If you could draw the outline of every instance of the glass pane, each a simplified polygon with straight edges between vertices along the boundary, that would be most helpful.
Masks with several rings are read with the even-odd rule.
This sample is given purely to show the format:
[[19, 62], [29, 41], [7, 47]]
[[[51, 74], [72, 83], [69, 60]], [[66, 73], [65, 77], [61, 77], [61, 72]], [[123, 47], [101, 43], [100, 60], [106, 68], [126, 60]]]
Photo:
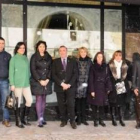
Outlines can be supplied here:
[[23, 19], [22, 12], [23, 14], [22, 6], [18, 5], [2, 4], [2, 37], [5, 38], [6, 44], [6, 50], [13, 55], [13, 50], [18, 41], [23, 41]]
[[104, 31], [105, 29], [104, 36], [104, 49], [107, 61], [111, 59], [109, 58], [112, 58], [112, 53], [113, 55], [114, 51], [118, 50], [122, 50], [122, 11], [120, 10], [115, 10], [111, 9], [113, 10], [105, 10], [105, 16]]
[[[27, 28], [28, 38], [27, 42], [28, 46], [28, 50], [30, 57], [34, 52], [34, 47], [37, 41], [42, 40], [46, 41], [48, 46], [47, 50], [52, 56], [54, 58], [58, 57], [58, 49], [60, 45], [64, 45], [68, 47], [68, 55], [71, 56], [76, 56], [77, 54], [77, 49], [80, 47], [84, 46], [88, 48], [90, 52], [92, 57], [94, 56], [96, 52], [100, 50], [100, 10], [98, 9], [89, 9], [84, 8], [84, 10], [81, 8], [76, 9], [78, 8], [58, 7], [50, 7], [32, 6], [28, 6], [28, 30]], [[56, 96], [54, 92], [52, 95], [47, 96], [47, 102], [56, 102]]]

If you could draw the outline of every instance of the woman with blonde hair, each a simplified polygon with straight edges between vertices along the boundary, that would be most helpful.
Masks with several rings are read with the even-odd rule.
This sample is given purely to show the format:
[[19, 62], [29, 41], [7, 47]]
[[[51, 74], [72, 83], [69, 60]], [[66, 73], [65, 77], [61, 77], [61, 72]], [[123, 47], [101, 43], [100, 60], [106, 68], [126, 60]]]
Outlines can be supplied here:
[[123, 120], [123, 113], [124, 115], [123, 106], [125, 105], [126, 97], [127, 99], [127, 94], [129, 91], [129, 86], [127, 77], [128, 71], [128, 66], [125, 60], [123, 60], [122, 53], [122, 51], [118, 50], [116, 51], [115, 51], [110, 62], [109, 61], [109, 66], [111, 74], [111, 78], [113, 90], [112, 91], [109, 95], [109, 99], [111, 112], [112, 120], [112, 125], [117, 126], [116, 117], [116, 113], [118, 113], [120, 124], [123, 126], [125, 126], [125, 124]]
[[82, 47], [78, 49], [78, 57], [77, 61], [78, 67], [78, 79], [77, 84], [76, 101], [76, 111], [77, 117], [76, 122], [77, 120], [77, 125], [80, 125], [82, 122], [84, 125], [88, 125], [88, 123], [86, 121], [86, 101], [87, 93], [87, 89], [89, 74], [89, 70], [92, 63], [90, 58], [89, 55], [87, 48], [83, 47]]

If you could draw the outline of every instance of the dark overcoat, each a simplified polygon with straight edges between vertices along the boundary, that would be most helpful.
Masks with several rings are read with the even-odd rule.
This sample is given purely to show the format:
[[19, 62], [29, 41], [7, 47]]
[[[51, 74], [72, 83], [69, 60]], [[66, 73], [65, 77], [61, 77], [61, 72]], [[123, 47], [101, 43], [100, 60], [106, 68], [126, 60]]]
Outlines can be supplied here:
[[[32, 55], [30, 63], [31, 77], [31, 90], [33, 95], [52, 94], [50, 93], [52, 93], [51, 78], [51, 71], [52, 59], [48, 52], [47, 51], [43, 57], [38, 53], [40, 52], [36, 52], [36, 53]], [[45, 79], [49, 79], [49, 84], [48, 82], [47, 86], [42, 86], [39, 81], [40, 80], [47, 80]]]
[[[88, 95], [88, 103], [94, 105], [99, 106], [103, 106], [108, 104], [108, 93], [112, 90], [111, 83], [110, 79], [109, 70], [106, 64], [102, 63], [104, 64], [100, 65], [96, 63], [94, 63], [91, 67], [90, 69], [89, 78]], [[94, 99], [91, 95], [91, 92], [95, 92], [95, 96]]]
[[136, 53], [134, 53], [133, 56], [133, 70], [132, 83], [133, 90], [138, 89], [140, 92], [140, 54]]

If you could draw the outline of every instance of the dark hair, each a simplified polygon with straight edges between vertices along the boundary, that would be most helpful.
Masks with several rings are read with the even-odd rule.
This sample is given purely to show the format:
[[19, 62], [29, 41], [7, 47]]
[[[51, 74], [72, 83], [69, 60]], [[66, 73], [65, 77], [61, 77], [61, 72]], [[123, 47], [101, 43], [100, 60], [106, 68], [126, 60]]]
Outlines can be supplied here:
[[41, 40], [37, 42], [36, 46], [36, 50], [34, 51], [38, 52], [38, 47], [41, 45], [39, 44], [44, 44], [45, 48], [45, 53], [47, 49], [47, 45], [45, 41], [41, 41]]
[[97, 57], [100, 53], [103, 57], [102, 63], [106, 63], [105, 57], [103, 52], [97, 52], [94, 58], [93, 62], [96, 63], [97, 63]]
[[67, 47], [63, 45], [59, 47], [59, 49], [64, 48], [67, 50]]
[[138, 52], [134, 52], [136, 53], [133, 53], [132, 60], [133, 62], [137, 61], [140, 61], [140, 54]]
[[14, 54], [17, 54], [17, 52], [22, 45], [24, 45], [25, 47], [25, 51], [24, 55], [27, 55], [27, 48], [25, 44], [24, 42], [18, 42], [15, 47], [14, 52]]
[[0, 40], [6, 41], [5, 40], [3, 37], [0, 37]]

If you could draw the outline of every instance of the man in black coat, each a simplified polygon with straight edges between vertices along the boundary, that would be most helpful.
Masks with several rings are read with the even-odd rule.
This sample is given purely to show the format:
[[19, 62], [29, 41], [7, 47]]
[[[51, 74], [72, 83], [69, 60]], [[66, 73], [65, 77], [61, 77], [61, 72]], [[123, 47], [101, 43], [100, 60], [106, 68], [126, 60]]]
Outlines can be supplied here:
[[133, 54], [133, 67], [132, 82], [132, 88], [133, 88], [136, 100], [135, 106], [136, 114], [136, 124], [137, 122], [136, 127], [138, 129], [140, 129], [140, 54], [136, 52], [136, 53]]
[[9, 62], [11, 58], [11, 55], [4, 50], [5, 45], [5, 41], [4, 38], [0, 37], [0, 96], [3, 113], [3, 120], [2, 124], [6, 126], [6, 127], [10, 127], [11, 126], [9, 120], [10, 118], [8, 109], [6, 108], [5, 107], [6, 98], [9, 93], [9, 79], [8, 81], [9, 75]]
[[52, 70], [52, 76], [55, 83], [54, 88], [55, 93], [56, 91], [57, 96], [58, 104], [61, 117], [61, 122], [60, 127], [64, 127], [67, 123], [67, 115], [69, 115], [70, 119], [71, 127], [74, 129], [78, 128], [77, 127], [75, 121], [75, 100], [76, 84], [77, 74], [78, 76], [76, 61], [72, 59], [67, 57], [67, 49], [65, 46], [61, 46], [59, 49], [60, 58], [55, 59], [53, 63]]

